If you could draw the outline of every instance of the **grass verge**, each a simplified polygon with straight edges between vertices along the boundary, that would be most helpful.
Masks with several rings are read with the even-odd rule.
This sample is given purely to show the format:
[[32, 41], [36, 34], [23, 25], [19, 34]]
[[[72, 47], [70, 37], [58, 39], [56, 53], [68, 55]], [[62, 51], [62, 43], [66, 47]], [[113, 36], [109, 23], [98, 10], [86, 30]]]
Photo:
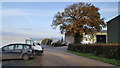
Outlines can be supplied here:
[[115, 65], [120, 66], [120, 60], [111, 59], [103, 58], [105, 57], [96, 56], [92, 54], [86, 53], [87, 54], [83, 53], [80, 53], [72, 51], [68, 51], [66, 52], [70, 53], [81, 56], [93, 59], [100, 61], [101, 61]]

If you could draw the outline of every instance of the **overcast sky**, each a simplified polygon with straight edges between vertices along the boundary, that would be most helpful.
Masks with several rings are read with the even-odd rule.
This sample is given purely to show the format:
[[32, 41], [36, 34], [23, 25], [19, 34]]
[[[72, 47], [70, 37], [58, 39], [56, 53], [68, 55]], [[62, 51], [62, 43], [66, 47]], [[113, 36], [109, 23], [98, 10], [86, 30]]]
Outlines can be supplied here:
[[[70, 5], [74, 3], [72, 2], [5, 2], [1, 4], [0, 8], [3, 8], [1, 9], [0, 10], [0, 14], [2, 11], [2, 17], [1, 16], [0, 18], [2, 18], [2, 25], [1, 24], [0, 26], [2, 26], [2, 28], [1, 32], [3, 32], [3, 35], [24, 35], [30, 37], [37, 37], [42, 38], [47, 37], [52, 38], [50, 37], [59, 38], [61, 37], [60, 31], [57, 29], [55, 30], [51, 28], [52, 21], [55, 14], [59, 11], [63, 11], [65, 7]], [[101, 17], [102, 17], [106, 18], [105, 22], [106, 22], [115, 17], [118, 15], [118, 2], [95, 2], [93, 3], [92, 1], [92, 4], [99, 8], [100, 8]]]

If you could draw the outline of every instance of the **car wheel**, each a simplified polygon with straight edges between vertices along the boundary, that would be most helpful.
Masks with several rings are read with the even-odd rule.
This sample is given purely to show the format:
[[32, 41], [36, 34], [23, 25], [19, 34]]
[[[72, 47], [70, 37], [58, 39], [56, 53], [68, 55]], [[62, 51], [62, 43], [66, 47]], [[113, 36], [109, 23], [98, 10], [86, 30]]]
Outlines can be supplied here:
[[30, 56], [28, 54], [24, 54], [22, 57], [23, 60], [29, 60]]

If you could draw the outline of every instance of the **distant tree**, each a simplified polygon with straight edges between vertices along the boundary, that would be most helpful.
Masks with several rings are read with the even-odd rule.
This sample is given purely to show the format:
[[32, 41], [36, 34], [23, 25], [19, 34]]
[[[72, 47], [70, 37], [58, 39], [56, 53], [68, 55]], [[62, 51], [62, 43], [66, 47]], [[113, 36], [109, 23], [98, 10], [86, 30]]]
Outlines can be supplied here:
[[50, 45], [51, 44], [53, 40], [48, 38], [46, 38], [42, 40], [42, 44], [46, 45]]
[[59, 40], [55, 42], [51, 45], [54, 46], [56, 47], [57, 46], [62, 46], [62, 44], [61, 40]]
[[52, 28], [56, 28], [58, 25], [60, 28], [60, 30], [62, 34], [65, 33], [71, 33], [74, 37], [74, 41], [75, 39], [74, 43], [79, 43], [81, 42], [83, 38], [83, 34], [91, 34], [91, 35], [95, 33], [95, 32], [99, 32], [103, 27], [106, 27], [106, 25], [104, 21], [104, 18], [101, 18], [100, 15], [99, 10], [101, 10], [90, 3], [85, 3], [79, 2], [81, 3], [76, 3], [65, 8], [63, 12], [57, 12], [55, 16], [54, 17], [52, 24]]
[[57, 43], [61, 43], [62, 45], [62, 41], [60, 40], [58, 40]]

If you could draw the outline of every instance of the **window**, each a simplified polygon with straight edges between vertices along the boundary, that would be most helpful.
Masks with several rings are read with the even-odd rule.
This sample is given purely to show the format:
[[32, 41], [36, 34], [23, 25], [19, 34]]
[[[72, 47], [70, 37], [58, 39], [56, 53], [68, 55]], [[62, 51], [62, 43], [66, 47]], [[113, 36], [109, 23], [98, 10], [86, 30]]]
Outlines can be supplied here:
[[26, 40], [26, 44], [31, 44], [31, 40]]
[[28, 45], [24, 45], [24, 49], [30, 49], [30, 46]]
[[23, 45], [15, 45], [15, 49], [23, 49]]
[[12, 45], [4, 47], [4, 50], [13, 50], [14, 49], [14, 45]]

